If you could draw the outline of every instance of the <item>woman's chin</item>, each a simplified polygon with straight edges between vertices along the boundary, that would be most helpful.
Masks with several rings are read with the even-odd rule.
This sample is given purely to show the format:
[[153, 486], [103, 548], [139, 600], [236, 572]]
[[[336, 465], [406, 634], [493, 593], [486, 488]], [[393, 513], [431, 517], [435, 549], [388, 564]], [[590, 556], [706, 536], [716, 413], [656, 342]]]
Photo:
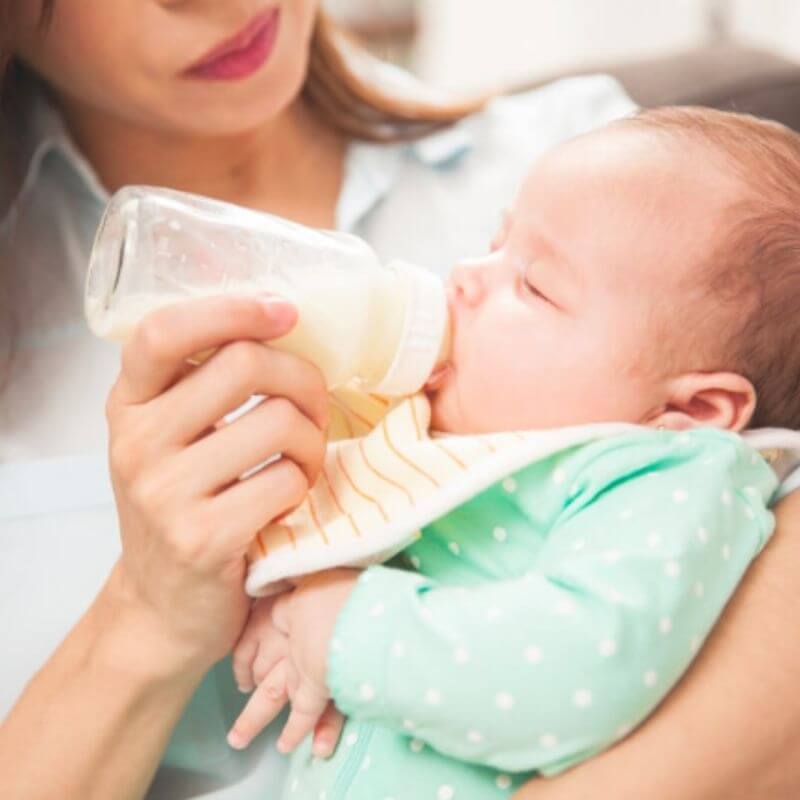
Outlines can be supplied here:
[[187, 134], [205, 137], [235, 136], [258, 130], [273, 121], [294, 104], [301, 94], [307, 63], [305, 58], [298, 58], [286, 65], [279, 65], [277, 70], [266, 69], [265, 73], [241, 82], [193, 82], [183, 77], [174, 98], [175, 103], [171, 104], [167, 112], [172, 126]]

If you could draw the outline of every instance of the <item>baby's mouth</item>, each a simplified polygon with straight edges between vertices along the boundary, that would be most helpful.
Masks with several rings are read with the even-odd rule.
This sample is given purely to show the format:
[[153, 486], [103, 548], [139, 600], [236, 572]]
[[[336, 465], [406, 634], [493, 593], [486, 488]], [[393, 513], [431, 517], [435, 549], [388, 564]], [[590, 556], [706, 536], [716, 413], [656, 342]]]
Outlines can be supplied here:
[[434, 392], [440, 388], [453, 371], [452, 363], [447, 362], [435, 368], [428, 380], [424, 386], [422, 391], [429, 392]]

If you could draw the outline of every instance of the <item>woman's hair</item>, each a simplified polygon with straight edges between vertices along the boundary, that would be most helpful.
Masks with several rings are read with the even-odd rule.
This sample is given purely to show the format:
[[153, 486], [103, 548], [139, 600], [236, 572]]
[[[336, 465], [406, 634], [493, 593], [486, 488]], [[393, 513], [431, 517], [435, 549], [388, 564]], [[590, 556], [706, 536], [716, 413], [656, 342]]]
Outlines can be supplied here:
[[380, 63], [343, 32], [324, 12], [320, 10], [313, 35], [308, 76], [303, 92], [322, 117], [333, 127], [355, 138], [376, 141], [394, 141], [417, 138], [449, 125], [478, 110], [486, 101], [445, 102], [424, 97], [423, 87], [404, 86], [393, 92], [370, 74]]

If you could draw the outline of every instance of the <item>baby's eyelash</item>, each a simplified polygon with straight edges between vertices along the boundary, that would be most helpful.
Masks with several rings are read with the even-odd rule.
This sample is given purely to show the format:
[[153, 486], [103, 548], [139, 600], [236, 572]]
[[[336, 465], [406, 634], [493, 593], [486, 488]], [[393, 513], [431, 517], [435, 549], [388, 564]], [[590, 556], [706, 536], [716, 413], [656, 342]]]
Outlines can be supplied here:
[[519, 263], [518, 267], [517, 276], [518, 283], [526, 294], [553, 305], [553, 304], [549, 297], [544, 294], [532, 283], [527, 279], [527, 264]]
[[545, 301], [549, 302], [548, 298], [543, 294], [532, 284], [523, 276], [521, 278], [524, 288], [528, 293]]

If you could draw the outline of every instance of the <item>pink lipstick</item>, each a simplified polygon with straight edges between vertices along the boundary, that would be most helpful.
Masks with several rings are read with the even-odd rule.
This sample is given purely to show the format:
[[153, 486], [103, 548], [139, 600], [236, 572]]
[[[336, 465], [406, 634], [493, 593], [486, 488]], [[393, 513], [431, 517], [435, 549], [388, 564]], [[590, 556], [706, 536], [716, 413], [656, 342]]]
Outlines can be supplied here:
[[260, 69], [269, 58], [274, 48], [280, 24], [280, 9], [274, 8], [259, 15], [238, 33], [214, 48], [184, 72], [185, 77], [202, 80], [238, 80], [248, 77]]

